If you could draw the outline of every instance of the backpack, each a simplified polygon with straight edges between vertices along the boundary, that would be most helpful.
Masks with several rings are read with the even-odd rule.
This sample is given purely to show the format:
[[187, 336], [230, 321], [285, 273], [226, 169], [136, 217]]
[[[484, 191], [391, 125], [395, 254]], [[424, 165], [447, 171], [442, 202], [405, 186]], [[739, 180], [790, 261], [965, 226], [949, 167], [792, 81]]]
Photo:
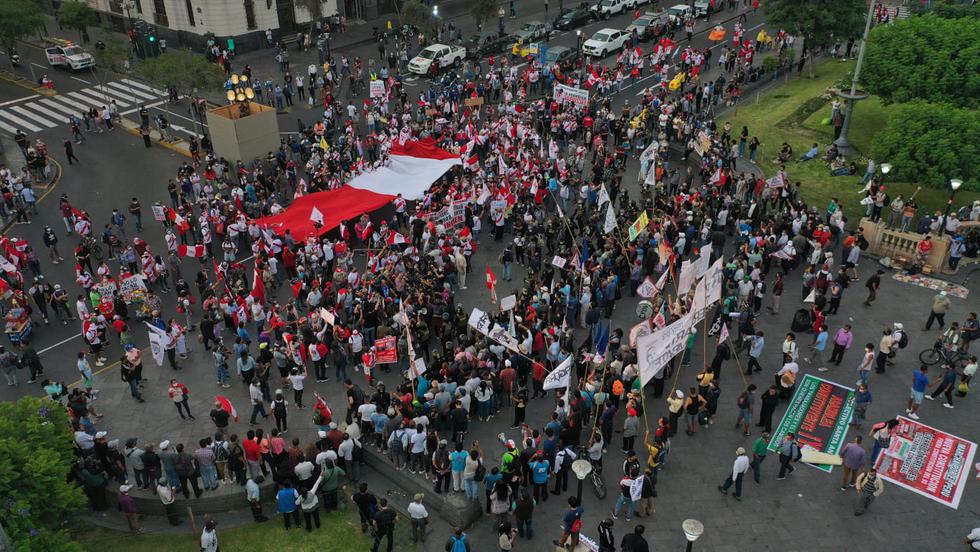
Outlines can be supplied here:
[[450, 546], [447, 546], [447, 552], [467, 552], [466, 540], [465, 535], [458, 537], [454, 535], [450, 537]]
[[352, 458], [354, 462], [362, 462], [364, 458], [363, 446], [356, 441], [354, 441], [354, 445], [352, 451]]
[[474, 476], [474, 481], [478, 482], [482, 482], [485, 478], [486, 474], [486, 469], [482, 462], [482, 459], [480, 459], [476, 468]]
[[287, 416], [287, 412], [285, 404], [285, 401], [273, 401], [273, 408], [272, 406], [273, 413], [276, 418], [284, 418]]
[[907, 332], [903, 331], [900, 331], [900, 337], [898, 341], [899, 349], [905, 349], [909, 342]]
[[742, 409], [747, 408], [748, 406], [748, 399], [747, 395], [744, 393], [738, 397], [738, 407]]
[[797, 443], [793, 442], [791, 449], [793, 460], [797, 462], [801, 460], [802, 456], [802, 452], [800, 448]]

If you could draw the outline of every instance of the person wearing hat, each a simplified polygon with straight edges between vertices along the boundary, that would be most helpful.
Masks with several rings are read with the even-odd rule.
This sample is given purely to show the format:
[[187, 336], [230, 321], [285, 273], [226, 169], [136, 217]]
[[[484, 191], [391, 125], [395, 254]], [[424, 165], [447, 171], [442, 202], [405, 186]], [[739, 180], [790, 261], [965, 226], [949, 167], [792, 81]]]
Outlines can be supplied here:
[[145, 531], [138, 525], [137, 518], [137, 509], [134, 499], [129, 495], [129, 491], [134, 487], [131, 485], [120, 485], [117, 497], [117, 503], [119, 511], [123, 513], [130, 531], [134, 534], [139, 534]]
[[176, 490], [171, 486], [166, 477], [161, 477], [157, 482], [156, 493], [163, 504], [169, 524], [173, 526], [181, 525], [182, 521], [179, 515], [179, 511], [175, 503], [176, 497]]
[[739, 446], [736, 450], [736, 459], [734, 460], [731, 474], [727, 477], [723, 484], [718, 487], [720, 492], [727, 494], [728, 490], [734, 483], [735, 489], [734, 498], [741, 502], [742, 486], [743, 477], [750, 467], [750, 462], [745, 449]]
[[923, 331], [929, 331], [934, 321], [938, 321], [940, 329], [944, 328], [945, 324], [945, 315], [951, 305], [951, 302], [946, 291], [942, 291], [934, 297], [931, 310]]
[[666, 399], [668, 404], [669, 420], [669, 436], [672, 437], [676, 434], [682, 408], [684, 404], [684, 392], [678, 389]]

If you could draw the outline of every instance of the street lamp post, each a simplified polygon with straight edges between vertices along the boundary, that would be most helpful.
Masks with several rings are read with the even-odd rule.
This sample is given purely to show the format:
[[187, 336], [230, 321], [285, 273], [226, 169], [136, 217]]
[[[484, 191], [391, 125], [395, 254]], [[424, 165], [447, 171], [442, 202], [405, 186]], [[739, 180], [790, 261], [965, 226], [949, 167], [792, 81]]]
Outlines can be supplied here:
[[582, 504], [583, 484], [585, 479], [591, 472], [593, 468], [591, 462], [585, 459], [579, 458], [572, 463], [571, 469], [575, 475], [578, 481], [577, 486], [577, 498], [578, 504]]
[[946, 208], [942, 226], [940, 230], [940, 236], [945, 235], [946, 233], [946, 228], [953, 203], [955, 194], [958, 189], [962, 184], [962, 180], [958, 179], [950, 179], [950, 185], [951, 191]]
[[579, 58], [581, 55], [582, 37], [582, 33], [581, 29], [577, 29], [576, 32], [576, 42], [577, 48], [576, 53]]
[[498, 21], [499, 31], [502, 35], [504, 32], [504, 25], [506, 12], [504, 8], [500, 7], [497, 13], [498, 17]]
[[857, 102], [865, 99], [870, 95], [866, 92], [857, 89], [859, 81], [872, 21], [874, 16], [874, 10], [877, 4], [877, 0], [870, 0], [869, 9], [866, 20], [866, 24], [861, 43], [850, 89], [848, 92], [839, 91], [837, 95], [846, 101], [846, 105], [840, 135], [834, 142], [838, 147], [838, 151], [845, 156], [852, 156], [855, 150], [849, 139], [849, 128], [852, 118], [854, 106]]
[[238, 103], [242, 117], [249, 115], [251, 111], [250, 103], [254, 96], [254, 91], [246, 75], [231, 74], [232, 88], [227, 91], [226, 96], [229, 103]]
[[682, 530], [684, 531], [687, 542], [686, 552], [692, 552], [693, 544], [704, 532], [704, 527], [702, 523], [695, 519], [687, 519], [682, 522]]

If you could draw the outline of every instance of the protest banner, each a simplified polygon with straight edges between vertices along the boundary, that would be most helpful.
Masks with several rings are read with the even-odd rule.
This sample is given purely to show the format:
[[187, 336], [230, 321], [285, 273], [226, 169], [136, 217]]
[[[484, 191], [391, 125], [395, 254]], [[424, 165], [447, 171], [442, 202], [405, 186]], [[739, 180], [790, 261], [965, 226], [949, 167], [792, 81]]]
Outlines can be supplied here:
[[154, 220], [158, 222], [162, 222], [166, 220], [166, 216], [165, 207], [161, 204], [158, 203], [151, 206], [151, 210], [153, 215]]
[[552, 260], [551, 264], [560, 269], [564, 268], [567, 263], [567, 259], [556, 255]]
[[707, 301], [708, 305], [713, 304], [721, 298], [723, 280], [722, 263], [722, 259], [718, 258], [708, 269], [705, 273], [704, 279], [707, 291]]
[[386, 92], [385, 84], [383, 80], [370, 80], [370, 98], [379, 98], [385, 96]]
[[672, 358], [684, 351], [690, 329], [693, 324], [693, 315], [689, 313], [661, 330], [648, 335], [642, 336], [637, 339], [637, 359], [640, 372], [641, 381], [644, 386], [662, 371]]
[[561, 363], [548, 374], [543, 382], [543, 387], [544, 391], [562, 388], [569, 386], [570, 376], [570, 372], [572, 365], [572, 356], [570, 355]]
[[957, 510], [977, 447], [974, 443], [899, 415], [897, 431], [892, 437], [890, 446], [881, 452], [874, 466], [883, 479]]
[[464, 99], [464, 105], [468, 107], [480, 106], [484, 104], [484, 97], [476, 97], [474, 98], [468, 98]]
[[691, 288], [695, 281], [695, 265], [686, 259], [681, 265], [680, 275], [677, 284], [676, 292], [681, 295], [691, 292]]
[[144, 297], [148, 289], [141, 275], [134, 275], [122, 280], [119, 285], [119, 293], [122, 298], [127, 304], [132, 303], [135, 299]]
[[486, 312], [474, 307], [468, 320], [468, 325], [473, 328], [478, 332], [484, 335], [488, 334], [493, 324], [489, 316]]
[[[791, 432], [795, 434], [801, 448], [807, 447], [828, 454], [838, 454], [845, 444], [847, 430], [854, 408], [855, 397], [853, 389], [806, 373], [799, 382], [796, 390], [781, 421], [772, 434], [777, 437], [771, 440], [768, 446], [769, 451], [778, 452], [781, 446], [781, 437]], [[827, 473], [832, 472], [832, 466], [825, 464], [808, 464]]]
[[395, 336], [388, 336], [377, 339], [374, 344], [376, 357], [376, 362], [379, 364], [388, 364], [397, 362], [397, 355], [396, 340]]
[[97, 292], [101, 298], [110, 300], [114, 298], [118, 288], [114, 281], [107, 281], [109, 282], [102, 283], [95, 286]]
[[499, 304], [501, 311], [508, 311], [514, 309], [516, 305], [516, 295], [510, 295], [500, 299], [500, 303]]
[[695, 263], [695, 277], [700, 278], [705, 275], [709, 267], [710, 258], [712, 254], [713, 247], [710, 243], [701, 248], [699, 257]]
[[634, 348], [637, 346], [637, 342], [639, 338], [653, 333], [653, 327], [650, 320], [644, 320], [632, 327], [629, 333], [629, 346]]
[[652, 278], [648, 276], [637, 288], [636, 292], [640, 297], [647, 298], [652, 298], [656, 296], [659, 290]]
[[328, 324], [332, 326], [335, 325], [335, 318], [334, 314], [327, 309], [320, 307], [319, 313], [322, 319]]
[[639, 234], [644, 230], [645, 230], [649, 223], [649, 218], [647, 212], [644, 210], [634, 222], [629, 226], [629, 241], [634, 241]]
[[569, 103], [577, 106], [583, 108], [587, 107], [589, 94], [588, 90], [578, 88], [556, 83], [554, 89], [554, 99], [560, 104], [564, 104]]

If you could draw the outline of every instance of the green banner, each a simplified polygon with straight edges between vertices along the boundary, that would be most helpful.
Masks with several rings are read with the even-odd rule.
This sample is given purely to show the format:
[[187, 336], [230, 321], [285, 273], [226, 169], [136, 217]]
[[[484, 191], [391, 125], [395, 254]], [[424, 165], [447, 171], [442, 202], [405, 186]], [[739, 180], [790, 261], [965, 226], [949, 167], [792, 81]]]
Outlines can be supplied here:
[[[811, 375], [805, 374], [800, 382], [779, 425], [775, 430], [768, 446], [770, 451], [779, 452], [782, 441], [786, 434], [791, 432], [796, 435], [800, 447], [809, 447], [820, 452], [837, 455], [845, 444], [847, 429], [853, 413], [855, 398], [853, 389]], [[823, 464], [810, 464], [828, 473], [832, 471], [832, 466]]]

